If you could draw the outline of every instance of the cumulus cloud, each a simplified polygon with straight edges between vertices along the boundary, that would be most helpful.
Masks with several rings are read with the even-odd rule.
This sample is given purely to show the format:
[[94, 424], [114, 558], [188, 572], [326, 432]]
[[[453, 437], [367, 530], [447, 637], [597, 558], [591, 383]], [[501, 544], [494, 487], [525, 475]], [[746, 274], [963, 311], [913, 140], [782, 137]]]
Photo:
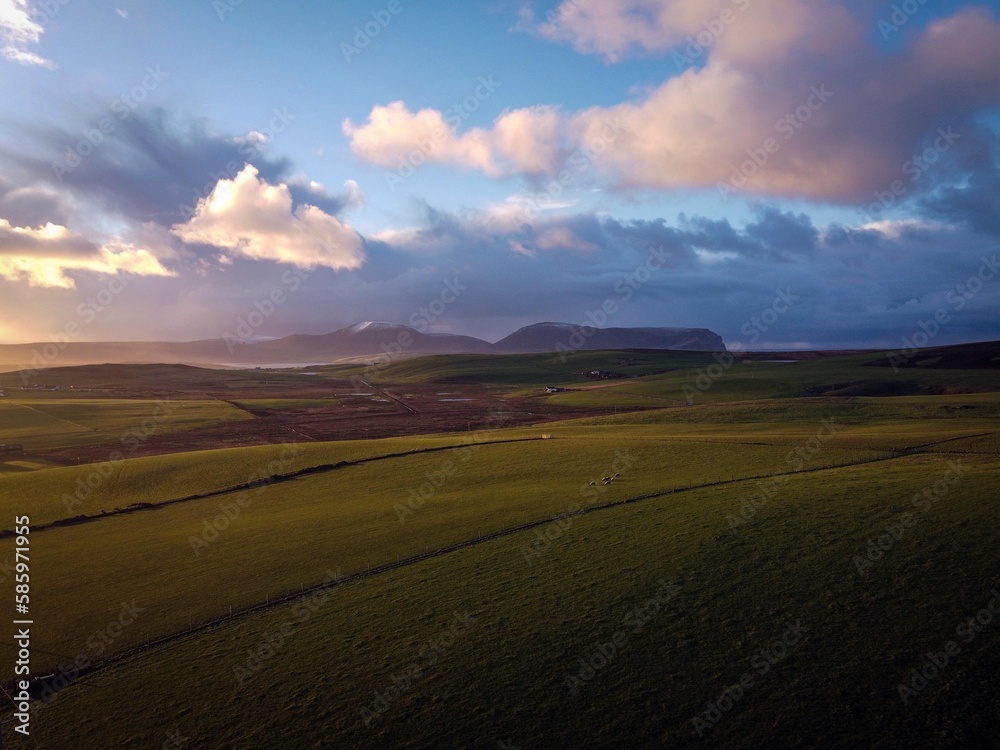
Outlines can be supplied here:
[[[678, 0], [672, 3], [659, 0], [568, 0], [559, 5], [545, 20], [536, 24], [530, 16], [524, 20], [521, 26], [534, 29], [544, 37], [554, 41], [568, 43], [581, 54], [597, 54], [609, 62], [618, 62], [627, 56], [639, 53], [661, 53], [680, 43], [690, 34], [696, 31], [699, 21], [719, 11], [723, 0]], [[749, 4], [748, 0], [741, 0], [740, 5], [744, 7]]]
[[194, 214], [187, 222], [173, 225], [171, 231], [185, 243], [210, 245], [250, 259], [274, 261], [307, 268], [322, 266], [334, 269], [351, 269], [360, 267], [365, 259], [362, 239], [352, 228], [314, 206], [306, 204], [293, 208], [292, 194], [287, 184], [273, 185], [259, 178], [259, 171], [248, 163], [233, 179], [219, 180], [209, 196], [199, 202]]
[[971, 8], [932, 22], [920, 33], [914, 32], [900, 51], [888, 55], [866, 40], [867, 29], [843, 4], [829, 0], [750, 4], [725, 0], [572, 0], [536, 29], [546, 37], [569, 42], [580, 51], [618, 60], [637, 49], [654, 54], [680, 53], [701, 39], [704, 64], [687, 67], [634, 100], [564, 114], [549, 106], [503, 113], [490, 127], [461, 132], [434, 109], [411, 113], [402, 101], [375, 108], [361, 127], [346, 121], [344, 129], [357, 156], [384, 167], [394, 167], [410, 153], [424, 151], [426, 160], [480, 170], [491, 176], [557, 177], [577, 164], [587, 167], [589, 177], [621, 190], [717, 189], [724, 198], [739, 193], [840, 202], [859, 202], [905, 176], [906, 165], [939, 135], [938, 128], [971, 129], [977, 115], [1000, 103], [1000, 25], [987, 9]]
[[[599, 171], [618, 186], [629, 188], [717, 188], [723, 196], [744, 193], [850, 202], [862, 199], [904, 177], [904, 167], [943, 123], [959, 129], [985, 108], [1000, 102], [1000, 26], [988, 11], [973, 8], [932, 23], [910, 46], [895, 56], [885, 56], [863, 41], [864, 29], [838, 3], [791, 1], [779, 4], [755, 4], [734, 18], [708, 49], [708, 62], [702, 67], [692, 67], [664, 82], [642, 100], [577, 112], [573, 119], [584, 145], [598, 141], [596, 130], [615, 120], [625, 133], [594, 159]], [[710, 22], [719, 15], [700, 16]]]
[[460, 119], [429, 108], [411, 112], [401, 100], [384, 106], [378, 105], [372, 109], [366, 122], [359, 125], [346, 118], [342, 130], [350, 140], [352, 151], [364, 160], [385, 168], [397, 168], [404, 164], [414, 168], [426, 162], [478, 169], [493, 177], [515, 174], [541, 174], [555, 168], [560, 137], [558, 113], [554, 108], [539, 106], [505, 112], [494, 121], [492, 129], [473, 128], [459, 134]]
[[53, 68], [54, 64], [28, 48], [39, 44], [44, 28], [33, 19], [29, 0], [0, 0], [0, 38], [2, 42], [0, 53], [5, 59], [25, 65], [32, 65]]
[[833, 0], [783, 0], [779, 2], [753, 2], [749, 0], [565, 0], [543, 21], [535, 23], [530, 19], [522, 25], [553, 41], [570, 44], [579, 53], [598, 55], [611, 64], [638, 54], [661, 54], [693, 44], [743, 64], [786, 59], [795, 48], [831, 50], [850, 40], [850, 33], [856, 22]]
[[163, 267], [158, 258], [148, 250], [116, 239], [101, 245], [60, 225], [49, 223], [37, 228], [15, 226], [5, 219], [0, 218], [0, 277], [13, 281], [26, 281], [30, 286], [73, 288], [75, 283], [72, 272], [89, 272], [99, 274], [128, 273], [143, 276], [172, 276], [173, 272]]

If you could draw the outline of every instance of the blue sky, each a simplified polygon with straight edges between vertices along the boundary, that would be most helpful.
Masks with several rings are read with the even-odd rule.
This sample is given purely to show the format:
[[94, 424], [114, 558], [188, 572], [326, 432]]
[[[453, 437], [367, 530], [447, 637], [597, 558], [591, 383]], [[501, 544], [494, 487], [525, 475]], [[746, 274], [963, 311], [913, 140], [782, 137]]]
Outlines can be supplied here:
[[[394, 2], [274, 4], [259, 0], [0, 1], [0, 88], [0, 342], [49, 341], [79, 322], [77, 340], [214, 338], [226, 334], [294, 270], [308, 277], [253, 334], [321, 333], [370, 318], [403, 322], [458, 273], [470, 287], [433, 328], [494, 338], [539, 319], [581, 323], [659, 248], [669, 255], [606, 325], [710, 326], [730, 342], [759, 347], [894, 346], [942, 308], [950, 315], [936, 342], [997, 338], [1000, 279], [990, 279], [958, 309], [948, 296], [971, 277], [988, 275], [998, 238], [997, 106], [1000, 101], [1000, 31], [996, 3], [763, 0], [594, 0], [443, 3]], [[755, 343], [746, 341], [745, 323], [785, 288], [802, 300]], [[110, 303], [91, 317], [86, 300], [103, 291]]]

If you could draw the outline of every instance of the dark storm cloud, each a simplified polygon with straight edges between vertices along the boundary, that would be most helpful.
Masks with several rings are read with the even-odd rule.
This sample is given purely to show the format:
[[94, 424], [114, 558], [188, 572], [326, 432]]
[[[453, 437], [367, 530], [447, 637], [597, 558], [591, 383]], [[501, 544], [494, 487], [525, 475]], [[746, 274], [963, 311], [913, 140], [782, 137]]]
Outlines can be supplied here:
[[[115, 303], [115, 313], [98, 319], [87, 330], [88, 338], [129, 338], [130, 325], [152, 307], [163, 312], [144, 327], [150, 338], [206, 338], [226, 335], [277, 288], [286, 299], [254, 334], [276, 336], [302, 332], [321, 333], [368, 319], [414, 324], [426, 319], [432, 330], [466, 333], [496, 340], [522, 325], [545, 320], [594, 324], [606, 301], [614, 301], [617, 311], [606, 319], [607, 326], [646, 325], [708, 327], [720, 333], [726, 341], [754, 347], [895, 347], [943, 309], [948, 317], [934, 343], [1000, 338], [1000, 325], [995, 314], [1000, 298], [1000, 281], [988, 266], [999, 250], [995, 239], [964, 228], [922, 223], [900, 224], [880, 230], [819, 232], [807, 217], [764, 207], [744, 227], [702, 217], [686, 217], [674, 226], [662, 221], [625, 221], [589, 214], [507, 221], [506, 230], [479, 214], [459, 216], [430, 208], [418, 228], [365, 239], [366, 264], [356, 271], [338, 272], [322, 268], [304, 272], [301, 283], [290, 284], [287, 265], [238, 259], [228, 266], [187, 267], [176, 279], [136, 278]], [[795, 301], [765, 332], [751, 324], [784, 293]], [[60, 315], [73, 319], [71, 299], [47, 293], [52, 330], [61, 329]], [[447, 288], [458, 289], [457, 298], [431, 319], [422, 314]], [[539, 248], [554, 236], [590, 249]], [[987, 277], [967, 299], [970, 278]], [[91, 293], [100, 280], [82, 281], [80, 292]], [[720, 254], [706, 259], [694, 251], [706, 248]], [[526, 254], [515, 249], [511, 239], [535, 252]], [[0, 298], [0, 314], [11, 314], [6, 300]]]
[[[820, 232], [809, 217], [764, 205], [745, 227], [703, 217], [684, 217], [673, 227], [662, 221], [622, 221], [588, 214], [513, 224], [508, 231], [479, 236], [480, 217], [463, 220], [443, 212], [428, 212], [420, 229], [385, 244], [385, 249], [401, 269], [407, 265], [407, 253], [419, 258], [420, 274], [397, 273], [392, 279], [394, 306], [428, 297], [448, 269], [465, 264], [469, 290], [456, 317], [441, 324], [457, 325], [462, 332], [500, 335], [526, 323], [549, 319], [581, 324], [609, 298], [618, 304], [618, 311], [606, 325], [710, 326], [730, 341], [748, 345], [893, 346], [944, 307], [950, 322], [942, 328], [940, 342], [1000, 337], [1000, 324], [986, 312], [1000, 300], [1000, 280], [989, 282], [956, 310], [955, 293], [997, 250], [988, 238], [969, 231], [917, 221], [861, 231], [835, 226], [828, 232]], [[512, 251], [506, 241], [515, 236], [520, 246], [535, 247], [539, 238], [557, 228], [566, 229], [597, 248], [590, 252], [555, 250], [528, 257]], [[791, 311], [753, 341], [748, 341], [743, 326], [770, 306], [781, 291], [797, 298]], [[693, 248], [726, 254], [718, 260], [699, 260]], [[351, 275], [336, 280], [342, 294], [350, 295]], [[382, 253], [371, 251], [370, 265], [379, 266]], [[655, 258], [648, 274], [642, 268], [649, 257]]]
[[36, 188], [16, 187], [0, 180], [0, 218], [5, 219], [14, 226], [21, 227], [39, 228], [48, 223], [64, 225], [68, 222], [71, 212], [57, 194], [48, 190]]
[[[177, 117], [160, 108], [130, 111], [124, 118], [112, 117], [106, 110], [96, 109], [73, 124], [35, 128], [23, 135], [30, 148], [16, 150], [8, 146], [0, 146], [0, 158], [17, 174], [22, 184], [47, 186], [55, 190], [67, 190], [84, 199], [97, 201], [106, 212], [140, 222], [153, 221], [166, 226], [189, 219], [199, 199], [207, 197], [220, 179], [231, 179], [249, 162], [268, 183], [289, 179], [293, 165], [289, 159], [268, 153], [266, 139], [252, 132], [249, 136], [235, 136], [213, 132], [205, 119]], [[354, 202], [354, 195], [331, 196], [321, 187], [292, 180], [288, 186], [296, 203], [310, 203], [333, 215]], [[102, 121], [110, 132], [101, 132]]]
[[955, 169], [958, 173], [958, 178], [943, 185], [920, 201], [919, 208], [926, 215], [994, 237], [1000, 236], [1000, 139], [994, 132], [983, 129], [977, 132], [967, 145], [957, 154]]
[[774, 207], [764, 207], [758, 211], [756, 220], [747, 225], [745, 234], [757, 242], [772, 260], [788, 261], [799, 255], [811, 253], [816, 247], [819, 235], [810, 218], [804, 214], [795, 215], [790, 212], [784, 212]]

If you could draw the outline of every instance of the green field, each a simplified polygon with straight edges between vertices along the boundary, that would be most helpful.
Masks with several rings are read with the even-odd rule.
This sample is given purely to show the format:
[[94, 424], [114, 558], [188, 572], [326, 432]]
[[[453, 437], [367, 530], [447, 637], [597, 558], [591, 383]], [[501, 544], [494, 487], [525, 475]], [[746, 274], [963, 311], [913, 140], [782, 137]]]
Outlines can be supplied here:
[[[782, 365], [746, 364], [715, 382], [693, 405], [671, 402], [704, 363], [675, 372], [645, 373], [639, 382], [545, 397], [622, 400], [623, 413], [476, 433], [206, 450], [74, 467], [44, 467], [0, 476], [0, 509], [32, 515], [32, 673], [66, 672], [74, 661], [97, 667], [46, 699], [33, 702], [33, 745], [5, 731], [8, 746], [108, 748], [157, 747], [183, 736], [190, 747], [243, 748], [881, 747], [986, 747], [1000, 728], [996, 680], [1000, 658], [1000, 515], [1000, 400], [988, 370], [902, 373], [903, 395], [824, 395], [814, 388], [876, 371], [858, 390], [884, 390], [886, 368], [864, 367], [855, 356]], [[400, 362], [393, 382], [485, 378], [481, 358]], [[525, 375], [503, 368], [487, 385], [513, 393], [543, 379], [544, 358], [524, 357]], [[901, 700], [899, 686], [953, 640], [958, 648], [934, 677]], [[106, 430], [120, 417], [116, 400], [102, 423], [90, 404], [65, 401], [57, 416]], [[764, 395], [753, 399], [752, 369], [803, 373], [756, 379]], [[660, 408], [625, 413], [626, 399], [663, 401]], [[8, 571], [16, 540], [0, 538], [0, 562]], [[68, 506], [64, 498], [97, 475], [89, 495]], [[40, 528], [79, 515], [92, 516], [80, 524]], [[583, 353], [591, 363], [621, 353]], [[343, 583], [323, 588], [334, 572]]]
[[252, 411], [265, 409], [274, 410], [328, 408], [335, 406], [340, 403], [338, 399], [330, 398], [301, 398], [297, 399], [289, 398], [280, 398], [278, 399], [243, 399], [234, 403], [241, 407]]
[[359, 376], [370, 382], [409, 383], [417, 382], [490, 384], [507, 387], [529, 385], [556, 385], [567, 382], [587, 382], [584, 373], [597, 370], [614, 372], [630, 377], [710, 365], [714, 362], [710, 355], [696, 352], [651, 352], [575, 351], [562, 355], [542, 354], [510, 355], [441, 355], [402, 360], [376, 366], [345, 365], [327, 368], [309, 368], [340, 377]]
[[139, 441], [152, 434], [177, 431], [224, 422], [252, 419], [252, 415], [225, 402], [214, 400], [189, 400], [107, 399], [73, 398], [69, 393], [59, 398], [6, 398], [0, 401], [0, 443], [22, 444], [26, 450], [53, 448], [118, 441], [122, 444], [121, 451], [126, 452], [131, 441]]

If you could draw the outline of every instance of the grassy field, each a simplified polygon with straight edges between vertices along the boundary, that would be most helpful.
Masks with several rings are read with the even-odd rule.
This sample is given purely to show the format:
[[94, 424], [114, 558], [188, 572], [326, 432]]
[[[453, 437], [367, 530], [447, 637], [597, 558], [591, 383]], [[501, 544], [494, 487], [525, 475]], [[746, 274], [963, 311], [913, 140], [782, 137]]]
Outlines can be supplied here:
[[122, 453], [127, 453], [129, 446], [151, 434], [177, 431], [223, 422], [253, 419], [252, 415], [227, 403], [215, 400], [164, 400], [71, 398], [68, 394], [61, 398], [6, 398], [0, 401], [0, 443], [16, 443], [28, 450], [120, 441]]
[[581, 406], [642, 405], [641, 398], [680, 405], [749, 400], [824, 397], [879, 397], [962, 394], [973, 392], [993, 392], [1000, 388], [1000, 378], [995, 370], [943, 370], [925, 371], [910, 369], [894, 372], [890, 367], [874, 367], [867, 364], [880, 358], [880, 353], [787, 363], [747, 362], [725, 369], [716, 361], [704, 366], [645, 377], [640, 381], [616, 385], [611, 380], [599, 389], [573, 391], [552, 395], [553, 403]]
[[[215, 493], [282, 474], [289, 474], [324, 465], [365, 460], [382, 456], [464, 445], [467, 437], [425, 437], [416, 438], [394, 438], [381, 440], [271, 445], [199, 451], [131, 459], [125, 457], [101, 463], [69, 467], [52, 467], [47, 470], [0, 473], [0, 512], [11, 518], [15, 512], [29, 512], [35, 525], [45, 525], [76, 516], [95, 516], [136, 504], [157, 504], [201, 494]], [[476, 439], [481, 442], [507, 437], [499, 434], [483, 434]]]
[[[618, 441], [611, 450], [606, 441], [583, 438], [529, 441], [388, 459], [357, 465], [241, 493], [231, 493], [75, 526], [37, 532], [38, 544], [45, 544], [45, 567], [34, 574], [35, 585], [48, 594], [35, 605], [36, 616], [48, 623], [51, 636], [37, 645], [55, 653], [74, 654], [85, 649], [87, 638], [110, 618], [123, 602], [134, 600], [163, 614], [137, 622], [109, 651], [125, 648], [236, 609], [319, 581], [301, 574], [316, 556], [336, 555], [347, 574], [509, 527], [570, 512], [571, 507], [610, 502], [736, 478], [768, 476], [784, 466], [785, 447], [632, 440]], [[871, 460], [882, 453], [828, 447], [811, 461], [809, 468]], [[588, 486], [610, 471], [618, 452], [622, 477], [609, 488]], [[435, 489], [422, 506], [410, 493], [425, 484]], [[13, 539], [0, 542], [0, 558], [11, 553]], [[97, 592], [88, 581], [104, 581]], [[142, 537], [141, 547], [124, 543]], [[216, 533], [204, 529], [215, 520]], [[191, 538], [206, 540], [192, 546]]]
[[[872, 368], [858, 355], [774, 366], [774, 376], [745, 379], [754, 362], [712, 384], [692, 406], [672, 401], [704, 362], [676, 372], [635, 371], [641, 380], [545, 398], [662, 400], [661, 408], [523, 427], [444, 435], [203, 450], [72, 467], [33, 465], [0, 476], [0, 509], [32, 515], [33, 672], [62, 671], [78, 660], [99, 667], [33, 708], [33, 745], [5, 732], [8, 746], [37, 747], [156, 747], [186, 736], [190, 747], [483, 747], [959, 747], [980, 746], [1000, 728], [995, 676], [1000, 664], [1000, 516], [995, 490], [1000, 480], [1000, 398], [989, 370], [904, 373], [904, 395], [830, 395], [824, 388], [875, 371], [861, 390], [892, 392], [879, 384], [891, 368]], [[430, 358], [394, 364], [396, 383], [464, 378], [514, 392], [546, 378], [553, 358], [525, 358], [526, 373], [485, 374], [483, 358]], [[129, 409], [112, 400], [105, 416], [88, 401], [61, 399], [42, 413], [92, 429], [111, 430]], [[899, 686], [952, 641], [957, 645], [941, 673], [901, 700]], [[0, 538], [0, 574], [11, 584], [14, 539]], [[621, 353], [581, 353], [570, 369], [621, 360]], [[95, 517], [73, 525], [38, 528], [79, 515]], [[347, 582], [312, 593], [335, 572]], [[303, 408], [271, 399], [253, 408]]]
[[243, 399], [233, 403], [250, 411], [259, 410], [280, 410], [297, 409], [328, 408], [338, 405], [339, 399], [327, 398], [299, 399], [283, 398], [279, 399]]
[[[853, 559], [921, 488], [940, 479], [943, 467], [937, 459], [917, 458], [795, 477], [747, 527], [732, 531], [726, 518], [744, 497], [739, 488], [703, 489], [579, 517], [529, 566], [522, 552], [539, 538], [529, 531], [460, 551], [205, 632], [108, 670], [59, 695], [38, 714], [42, 742], [73, 732], [84, 742], [149, 747], [176, 731], [209, 747], [270, 748], [278, 735], [300, 747], [496, 747], [500, 741], [523, 747], [615, 747], [626, 736], [633, 747], [692, 746], [959, 747], [996, 731], [1000, 717], [992, 684], [1000, 630], [982, 627], [940, 679], [903, 705], [896, 685], [951, 639], [964, 619], [986, 608], [1000, 579], [998, 515], [981, 504], [1000, 478], [995, 461], [977, 466], [862, 577]], [[746, 673], [754, 683], [698, 736], [694, 722]], [[345, 555], [334, 549], [316, 554], [310, 568], [317, 579], [342, 565]], [[134, 703], [160, 708], [136, 724]], [[104, 701], [111, 694], [142, 696], [135, 701]], [[793, 644], [789, 623], [803, 634]]]
[[562, 355], [542, 354], [512, 355], [441, 355], [402, 360], [375, 366], [340, 366], [318, 370], [340, 377], [361, 377], [370, 382], [408, 383], [417, 382], [488, 384], [502, 386], [544, 385], [588, 381], [585, 373], [597, 370], [617, 372], [626, 378], [708, 365], [714, 362], [710, 355], [696, 352], [645, 352], [577, 351]]

